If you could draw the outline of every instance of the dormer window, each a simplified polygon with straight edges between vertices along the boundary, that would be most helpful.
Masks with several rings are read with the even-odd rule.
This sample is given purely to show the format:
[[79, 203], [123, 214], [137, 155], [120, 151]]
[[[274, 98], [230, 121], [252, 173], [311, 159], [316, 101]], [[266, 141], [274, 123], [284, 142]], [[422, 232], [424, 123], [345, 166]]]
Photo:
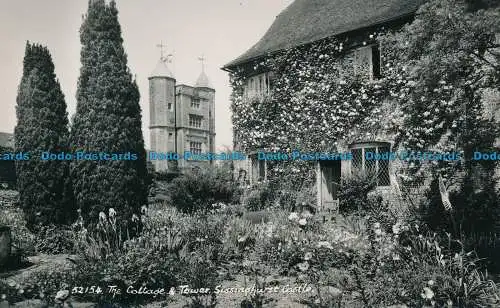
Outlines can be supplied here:
[[270, 88], [270, 73], [265, 73], [249, 77], [248, 76], [245, 86], [245, 90], [244, 95], [247, 97], [263, 96], [269, 94]]
[[353, 51], [354, 73], [355, 75], [359, 75], [367, 77], [371, 80], [375, 80], [381, 78], [381, 57], [380, 48], [378, 44], [372, 44], [374, 45], [365, 46], [358, 48]]

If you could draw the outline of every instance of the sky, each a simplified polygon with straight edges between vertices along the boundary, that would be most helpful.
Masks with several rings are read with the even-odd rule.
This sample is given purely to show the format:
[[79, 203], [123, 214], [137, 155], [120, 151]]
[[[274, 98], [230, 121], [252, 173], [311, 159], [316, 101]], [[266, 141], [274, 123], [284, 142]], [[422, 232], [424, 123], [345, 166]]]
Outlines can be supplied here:
[[[205, 70], [216, 91], [216, 148], [221, 149], [232, 144], [232, 131], [229, 96], [231, 91], [228, 74], [220, 69], [225, 64], [242, 54], [261, 38], [281, 11], [294, 0], [116, 0], [129, 67], [136, 76], [141, 96], [140, 104], [142, 110], [143, 132], [147, 148], [149, 144], [149, 106], [148, 76], [153, 70], [160, 56], [160, 49], [156, 46], [162, 42], [166, 47], [166, 53], [174, 54], [170, 67], [176, 78], [178, 83], [193, 85], [201, 71], [201, 63], [198, 59], [202, 54], [205, 58]], [[88, 0], [0, 0], [0, 132], [13, 132], [16, 124], [15, 110], [17, 90], [22, 74], [22, 63], [26, 41], [43, 44], [48, 47], [52, 55], [56, 72], [66, 99], [70, 119], [76, 109], [76, 88], [80, 67], [80, 52], [79, 29], [88, 5]]]

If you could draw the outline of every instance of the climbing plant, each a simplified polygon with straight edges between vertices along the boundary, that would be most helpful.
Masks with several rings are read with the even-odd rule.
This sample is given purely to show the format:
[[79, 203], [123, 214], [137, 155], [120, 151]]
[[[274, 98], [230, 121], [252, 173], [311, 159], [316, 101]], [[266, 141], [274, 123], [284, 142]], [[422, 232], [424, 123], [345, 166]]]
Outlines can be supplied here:
[[[285, 152], [294, 150], [330, 152], [338, 150], [341, 143], [377, 138], [381, 135], [391, 136], [396, 146], [411, 151], [464, 151], [469, 154], [473, 148], [490, 149], [497, 132], [491, 118], [486, 118], [483, 96], [486, 89], [498, 87], [498, 65], [490, 60], [498, 56], [495, 34], [498, 29], [498, 8], [473, 12], [466, 2], [445, 0], [434, 0], [422, 6], [412, 23], [399, 28], [386, 29], [380, 28], [364, 35], [329, 38], [306, 45], [281, 51], [253, 64], [251, 68], [241, 68], [231, 75], [233, 90], [232, 100], [233, 124], [238, 143], [244, 151], [260, 149]], [[355, 57], [351, 50], [376, 43], [380, 44], [381, 53], [382, 77], [376, 80], [370, 80], [353, 67]], [[271, 93], [265, 97], [245, 98], [243, 88], [247, 77], [264, 69], [274, 72], [275, 76]], [[425, 165], [416, 161], [407, 164], [409, 174], [416, 178], [425, 173]], [[459, 161], [439, 163], [443, 168], [454, 169], [461, 168]]]
[[[273, 86], [270, 94], [263, 97], [244, 97], [244, 87], [248, 70], [241, 69], [232, 73], [231, 80], [233, 89], [232, 98], [233, 125], [238, 143], [242, 151], [251, 151], [255, 150], [289, 152], [296, 150], [303, 152], [334, 152], [339, 150], [340, 143], [363, 139], [375, 139], [379, 133], [394, 130], [397, 125], [397, 113], [392, 113], [388, 118], [386, 102], [401, 94], [401, 78], [388, 69], [384, 77], [376, 80], [369, 80], [367, 67], [359, 69], [354, 73], [355, 66], [353, 49], [377, 43], [386, 31], [382, 29], [357, 38], [330, 38], [307, 45], [285, 50], [258, 62], [249, 70], [257, 72], [265, 67], [274, 73]], [[305, 169], [310, 169], [312, 162], [302, 161], [273, 162], [270, 174], [282, 176], [286, 173], [304, 174]], [[383, 59], [384, 61], [390, 70], [391, 63]]]

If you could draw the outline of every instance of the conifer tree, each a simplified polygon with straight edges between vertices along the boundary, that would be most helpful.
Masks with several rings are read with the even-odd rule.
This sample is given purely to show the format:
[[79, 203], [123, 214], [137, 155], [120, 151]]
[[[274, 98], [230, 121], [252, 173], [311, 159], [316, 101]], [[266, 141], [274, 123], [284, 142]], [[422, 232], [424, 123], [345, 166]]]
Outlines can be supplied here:
[[140, 98], [138, 88], [127, 67], [127, 57], [124, 50], [116, 4], [113, 0], [108, 4], [103, 0], [90, 0], [88, 10], [80, 30], [81, 48], [81, 67], [77, 93], [77, 108], [71, 132], [71, 147], [73, 152], [100, 153], [131, 153], [137, 155], [137, 160], [80, 160], [71, 162], [71, 174], [76, 202], [86, 222], [96, 223], [100, 212], [108, 213], [110, 208], [114, 208], [123, 221], [128, 221], [147, 201], [146, 170], [146, 156], [141, 126], [141, 110], [139, 104]]
[[60, 224], [71, 222], [75, 215], [69, 179], [69, 164], [65, 161], [49, 161], [40, 159], [42, 152], [62, 152], [67, 151], [68, 141], [68, 120], [65, 100], [59, 84], [56, 78], [54, 65], [49, 51], [46, 47], [28, 42], [26, 46], [23, 66], [23, 74], [18, 91], [17, 102], [17, 124], [15, 130], [15, 143], [16, 151], [26, 153], [30, 159], [16, 161], [17, 183], [20, 194], [20, 202], [25, 214], [29, 228], [33, 229], [39, 225]]

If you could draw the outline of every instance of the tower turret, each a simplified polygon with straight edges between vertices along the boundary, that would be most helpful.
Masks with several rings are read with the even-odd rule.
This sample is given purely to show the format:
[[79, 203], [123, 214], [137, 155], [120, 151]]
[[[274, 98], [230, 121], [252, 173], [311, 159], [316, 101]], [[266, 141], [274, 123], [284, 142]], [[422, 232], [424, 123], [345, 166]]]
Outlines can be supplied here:
[[[176, 79], [168, 67], [162, 51], [162, 55], [155, 68], [149, 77], [150, 111], [150, 132], [151, 152], [162, 153], [175, 152], [175, 91]], [[169, 168], [167, 160], [152, 160], [156, 171], [165, 171]], [[154, 153], [149, 154], [154, 156]]]
[[205, 106], [208, 110], [208, 139], [207, 150], [212, 153], [215, 152], [215, 91], [208, 77], [205, 72], [205, 67], [204, 63], [205, 59], [204, 56], [197, 58], [201, 61], [202, 67], [201, 72], [195, 84], [195, 88], [201, 101]]
[[205, 72], [205, 68], [204, 63], [205, 59], [204, 56], [202, 56], [198, 58], [200, 61], [202, 65], [202, 70], [197, 80], [196, 79], [195, 87], [198, 88], [208, 88], [213, 90], [213, 87], [208, 77]]

